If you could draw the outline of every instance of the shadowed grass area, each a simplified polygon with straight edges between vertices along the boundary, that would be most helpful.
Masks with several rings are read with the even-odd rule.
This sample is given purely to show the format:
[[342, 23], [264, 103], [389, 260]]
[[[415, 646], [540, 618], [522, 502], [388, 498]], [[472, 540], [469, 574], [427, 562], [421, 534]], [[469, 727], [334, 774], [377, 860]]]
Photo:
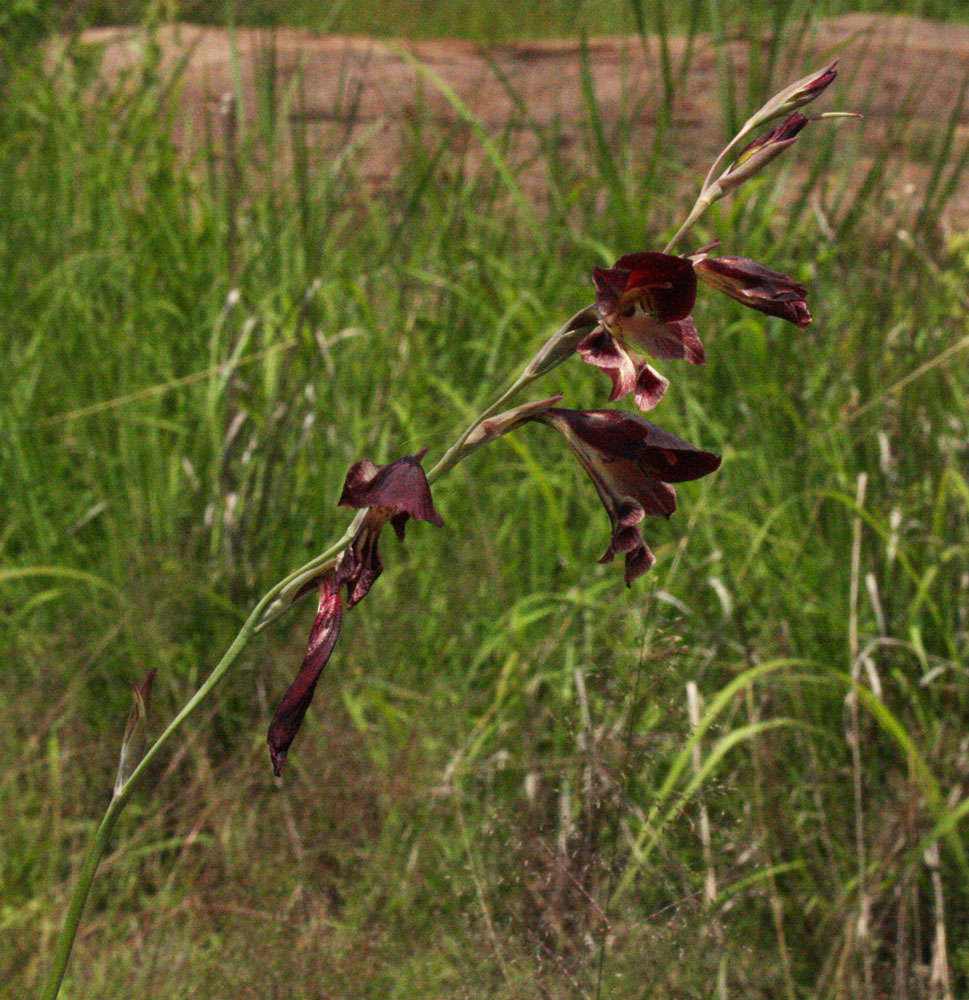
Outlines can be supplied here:
[[[825, 174], [826, 190], [800, 189], [795, 172], [779, 168], [699, 226], [696, 243], [714, 237], [809, 284], [815, 324], [803, 333], [704, 293], [695, 313], [709, 360], [702, 369], [666, 364], [674, 384], [655, 421], [725, 459], [717, 476], [680, 488], [681, 510], [644, 528], [658, 566], [628, 592], [617, 567], [596, 565], [609, 533], [592, 488], [550, 429], [530, 426], [475, 456], [434, 493], [447, 528], [410, 527], [406, 548], [384, 539], [385, 576], [348, 622], [279, 786], [271, 778], [264, 729], [299, 660], [313, 609], [301, 604], [256, 642], [127, 810], [94, 888], [63, 996], [504, 997], [643, 996], [934, 997], [969, 986], [966, 811], [968, 621], [966, 241], [943, 241], [934, 227], [962, 152], [953, 130], [934, 150], [940, 173], [933, 195], [904, 218], [874, 182], [853, 202], [846, 181], [858, 152], [848, 130], [820, 131], [793, 152]], [[103, 88], [94, 62], [70, 58], [56, 69], [24, 61], [6, 75], [0, 114], [0, 322], [4, 334], [0, 384], [0, 646], [4, 660], [0, 972], [15, 996], [36, 992], [93, 822], [108, 799], [132, 683], [157, 666], [153, 718], [168, 719], [213, 665], [264, 588], [320, 548], [348, 521], [334, 505], [347, 467], [362, 456], [381, 463], [428, 445], [431, 460], [558, 323], [591, 300], [589, 270], [628, 250], [662, 246], [690, 202], [661, 169], [669, 149], [635, 163], [599, 120], [593, 87], [586, 86], [589, 144], [576, 159], [560, 155], [552, 125], [537, 142], [549, 198], [524, 204], [509, 194], [511, 136], [489, 135], [493, 155], [473, 170], [433, 120], [415, 120], [413, 141], [385, 189], [369, 189], [358, 176], [366, 144], [324, 170], [312, 166], [298, 129], [278, 127], [271, 80], [264, 80], [262, 129], [226, 160], [186, 158], [173, 144], [169, 81], [150, 60], [126, 88]], [[603, 406], [603, 376], [572, 360], [542, 385], [577, 406]], [[296, 166], [285, 178], [266, 173], [284, 151]]]

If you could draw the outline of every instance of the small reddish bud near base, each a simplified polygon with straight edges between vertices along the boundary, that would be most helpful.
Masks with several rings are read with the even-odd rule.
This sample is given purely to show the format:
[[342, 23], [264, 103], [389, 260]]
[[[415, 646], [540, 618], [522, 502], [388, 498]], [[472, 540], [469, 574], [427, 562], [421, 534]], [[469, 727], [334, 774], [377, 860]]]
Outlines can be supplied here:
[[805, 300], [807, 291], [804, 286], [785, 275], [748, 258], [733, 256], [700, 259], [694, 266], [699, 278], [734, 299], [749, 307], [770, 315], [778, 316], [802, 328], [811, 323], [812, 317]]
[[147, 747], [147, 720], [151, 691], [157, 668], [151, 668], [140, 685], [131, 684], [132, 704], [126, 723], [120, 754], [113, 795], [118, 795], [141, 760]]

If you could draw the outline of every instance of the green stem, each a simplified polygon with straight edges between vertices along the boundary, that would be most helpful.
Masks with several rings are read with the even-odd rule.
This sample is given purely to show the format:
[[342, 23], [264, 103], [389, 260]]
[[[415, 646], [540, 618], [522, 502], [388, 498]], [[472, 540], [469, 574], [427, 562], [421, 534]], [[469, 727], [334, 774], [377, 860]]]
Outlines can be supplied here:
[[706, 199], [705, 195], [701, 193], [688, 216], [664, 248], [664, 253], [669, 254], [674, 246], [680, 238], [706, 210], [713, 201]]
[[[360, 511], [339, 540], [301, 567], [278, 582], [257, 603], [222, 658], [204, 681], [155, 741], [110, 802], [92, 838], [59, 935], [50, 971], [40, 1000], [56, 1000], [65, 975], [80, 922], [99, 864], [118, 819], [142, 776], [174, 735], [221, 681], [252, 637], [285, 611], [300, 588], [334, 564], [337, 557], [352, 540], [367, 512]], [[595, 322], [594, 311], [586, 308], [571, 318], [543, 347], [527, 366], [517, 380], [474, 420], [428, 474], [428, 481], [439, 479], [475, 449], [468, 447], [468, 438], [481, 423], [497, 413], [525, 387], [569, 357], [580, 339]]]

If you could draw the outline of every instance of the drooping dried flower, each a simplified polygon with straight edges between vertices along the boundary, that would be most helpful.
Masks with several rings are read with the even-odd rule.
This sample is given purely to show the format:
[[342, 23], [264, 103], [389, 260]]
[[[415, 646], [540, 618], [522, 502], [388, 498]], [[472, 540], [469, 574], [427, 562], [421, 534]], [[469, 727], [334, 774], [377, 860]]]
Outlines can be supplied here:
[[319, 606], [299, 672], [284, 696], [269, 728], [268, 739], [274, 774], [281, 774], [288, 750], [300, 727], [313, 696], [317, 682], [332, 653], [340, 632], [343, 616], [342, 588], [346, 586], [346, 607], [350, 608], [364, 598], [383, 569], [377, 545], [384, 523], [390, 522], [399, 538], [403, 539], [406, 520], [412, 518], [441, 526], [444, 522], [434, 507], [426, 477], [420, 463], [426, 449], [413, 456], [407, 456], [381, 467], [367, 460], [354, 463], [347, 475], [338, 504], [360, 509], [368, 508], [365, 520], [333, 569], [315, 582], [319, 588]]
[[304, 658], [297, 675], [284, 696], [273, 718], [267, 737], [274, 774], [281, 775], [289, 748], [299, 729], [313, 696], [317, 682], [333, 651], [342, 625], [343, 610], [340, 586], [333, 574], [328, 574], [320, 583], [317, 615], [311, 630]]

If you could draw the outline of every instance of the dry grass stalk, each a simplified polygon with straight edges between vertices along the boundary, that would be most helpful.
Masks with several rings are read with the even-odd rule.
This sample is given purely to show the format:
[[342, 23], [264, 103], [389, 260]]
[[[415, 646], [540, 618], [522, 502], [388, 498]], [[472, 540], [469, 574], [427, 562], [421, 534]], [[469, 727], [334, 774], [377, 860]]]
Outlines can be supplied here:
[[947, 939], [943, 887], [940, 869], [939, 847], [937, 842], [933, 842], [924, 852], [923, 859], [930, 873], [933, 895], [933, 903], [935, 927], [933, 939], [930, 978], [930, 989], [933, 1000], [953, 1000], [950, 971], [947, 954]]
[[853, 936], [861, 949], [865, 994], [871, 997], [873, 985], [873, 960], [871, 936], [871, 898], [868, 885], [863, 782], [862, 772], [860, 719], [857, 694], [855, 688], [860, 682], [862, 658], [859, 654], [858, 606], [860, 586], [860, 566], [862, 531], [862, 520], [860, 512], [864, 504], [867, 485], [867, 473], [861, 472], [857, 478], [856, 497], [857, 512], [852, 527], [851, 574], [850, 578], [848, 640], [852, 687], [846, 699], [849, 714], [846, 738], [851, 749], [855, 818], [855, 835], [858, 878], [858, 912]]

